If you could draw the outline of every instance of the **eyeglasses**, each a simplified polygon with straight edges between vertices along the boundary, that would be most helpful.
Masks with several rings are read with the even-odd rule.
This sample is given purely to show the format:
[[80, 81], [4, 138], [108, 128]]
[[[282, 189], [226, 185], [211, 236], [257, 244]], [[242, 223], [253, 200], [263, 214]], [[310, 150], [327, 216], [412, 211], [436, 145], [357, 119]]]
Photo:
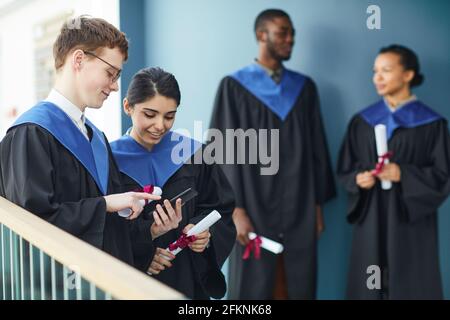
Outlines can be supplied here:
[[117, 71], [118, 72], [114, 75], [109, 72], [108, 73], [111, 83], [115, 83], [119, 78], [121, 74], [122, 70], [120, 69], [119, 69], [106, 61], [95, 54], [91, 52], [87, 51], [83, 51], [86, 55], [90, 55], [100, 60], [106, 64], [110, 67]]

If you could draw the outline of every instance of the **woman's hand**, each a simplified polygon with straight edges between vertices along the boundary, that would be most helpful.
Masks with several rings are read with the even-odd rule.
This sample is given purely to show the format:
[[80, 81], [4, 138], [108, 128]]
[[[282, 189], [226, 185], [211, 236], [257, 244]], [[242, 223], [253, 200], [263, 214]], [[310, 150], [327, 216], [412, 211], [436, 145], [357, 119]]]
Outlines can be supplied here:
[[[209, 231], [209, 229], [208, 229], [203, 232], [196, 235], [195, 234], [196, 239], [195, 241], [189, 244], [189, 248], [193, 251], [199, 253], [203, 252], [207, 246], [209, 242], [211, 235]], [[189, 224], [183, 229], [183, 233], [187, 233], [194, 225], [193, 224]]]
[[389, 163], [384, 165], [382, 172], [377, 176], [380, 180], [386, 180], [394, 182], [400, 182], [401, 178], [401, 171], [399, 166], [395, 163]]
[[181, 199], [176, 199], [175, 210], [171, 205], [170, 201], [164, 200], [164, 208], [158, 204], [155, 211], [153, 212], [154, 222], [151, 226], [150, 230], [153, 240], [171, 230], [177, 228], [182, 218]]
[[175, 255], [174, 255], [170, 252], [166, 250], [161, 248], [157, 248], [155, 252], [155, 254], [151, 263], [147, 271], [153, 275], [158, 274], [167, 268], [170, 268], [172, 265], [171, 260], [175, 259]]
[[376, 180], [375, 178], [370, 171], [366, 171], [356, 175], [356, 183], [360, 188], [368, 190], [372, 188], [375, 184]]

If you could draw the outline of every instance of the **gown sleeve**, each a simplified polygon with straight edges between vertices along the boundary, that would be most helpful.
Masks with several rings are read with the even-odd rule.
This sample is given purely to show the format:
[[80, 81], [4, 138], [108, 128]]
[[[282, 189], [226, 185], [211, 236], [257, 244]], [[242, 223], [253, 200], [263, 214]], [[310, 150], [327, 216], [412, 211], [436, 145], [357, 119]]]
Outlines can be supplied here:
[[67, 172], [63, 172], [65, 163], [59, 162], [57, 141], [47, 131], [36, 125], [23, 125], [11, 130], [5, 137], [1, 144], [0, 154], [1, 160], [1, 182], [3, 196], [13, 202], [45, 220], [66, 231], [81, 238], [103, 233], [106, 216], [106, 202], [102, 196], [62, 202], [58, 200], [62, 194], [66, 195], [78, 187], [83, 188], [83, 186], [72, 186], [56, 185], [60, 180], [55, 178], [59, 174], [71, 175], [75, 173], [67, 167]]
[[[141, 271], [146, 272], [148, 269], [153, 259], [156, 248], [154, 245], [150, 230], [151, 226], [153, 222], [153, 218], [145, 220], [144, 215], [149, 214], [149, 206], [145, 206], [140, 216], [134, 220], [128, 221], [129, 225], [132, 248], [133, 254], [134, 266]], [[128, 192], [140, 189], [139, 184], [122, 172], [120, 175], [121, 180], [121, 192]]]
[[319, 98], [315, 84], [310, 80], [312, 84], [310, 107], [310, 122], [312, 126], [311, 135], [312, 133], [312, 142], [313, 150], [312, 148], [314, 163], [314, 180], [316, 204], [322, 205], [336, 195], [335, 185], [326, 137], [320, 110], [320, 105]]
[[[422, 166], [411, 164], [400, 164], [401, 176], [400, 184], [401, 186], [401, 195], [403, 200], [403, 204], [406, 209], [409, 221], [413, 222], [426, 216], [435, 213], [440, 205], [444, 202], [450, 193], [450, 139], [446, 120], [439, 120], [435, 126], [430, 127], [435, 131], [432, 135], [432, 143], [429, 149], [429, 162]], [[427, 146], [423, 146], [425, 151]]]
[[153, 243], [150, 231], [152, 221], [143, 219], [140, 215], [140, 217], [134, 220], [130, 221], [130, 231], [134, 262], [134, 266], [145, 273], [148, 269], [153, 259], [156, 249]]
[[347, 208], [347, 219], [349, 223], [354, 223], [362, 220], [362, 216], [363, 208], [368, 205], [369, 197], [372, 190], [362, 190], [356, 183], [356, 175], [360, 172], [371, 169], [364, 166], [359, 159], [360, 152], [357, 148], [356, 140], [358, 135], [357, 130], [356, 118], [353, 118], [349, 125], [339, 152], [337, 167], [337, 173], [338, 179], [348, 193]]
[[224, 295], [226, 290], [224, 277], [220, 269], [229, 255], [234, 245], [236, 237], [236, 230], [232, 218], [232, 213], [234, 209], [234, 197], [233, 192], [229, 184], [220, 167], [214, 164], [210, 165], [202, 164], [196, 176], [196, 184], [199, 189], [199, 197], [196, 204], [197, 211], [195, 216], [190, 219], [189, 223], [196, 224], [213, 210], [217, 210], [221, 215], [221, 219], [214, 224], [210, 229], [211, 236], [209, 247], [201, 254], [192, 251], [193, 262], [196, 266], [205, 289], [211, 297], [219, 298]]
[[[245, 117], [240, 117], [236, 109], [237, 102], [236, 101], [236, 84], [233, 83], [233, 79], [226, 77], [221, 81], [215, 98], [211, 121], [210, 125], [210, 129], [216, 129], [222, 132], [223, 136], [225, 136], [226, 129], [230, 129], [245, 128], [246, 126], [241, 123], [239, 119], [245, 119]], [[224, 164], [220, 165], [230, 184], [234, 191], [236, 207], [245, 208], [245, 191], [243, 187], [242, 176], [242, 165], [237, 165]], [[235, 145], [234, 154], [237, 154], [237, 146]], [[225, 150], [223, 150], [224, 160], [226, 156]], [[224, 141], [224, 146], [226, 145], [226, 141]]]

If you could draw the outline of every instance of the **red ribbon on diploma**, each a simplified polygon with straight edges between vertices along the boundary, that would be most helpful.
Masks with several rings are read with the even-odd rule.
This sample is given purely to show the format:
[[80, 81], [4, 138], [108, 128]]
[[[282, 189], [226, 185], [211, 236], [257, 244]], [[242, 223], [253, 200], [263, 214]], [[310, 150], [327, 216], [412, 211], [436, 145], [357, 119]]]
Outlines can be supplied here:
[[[147, 185], [142, 188], [137, 189], [133, 190], [136, 192], [140, 192], [152, 194], [154, 190], [154, 186], [152, 185]], [[145, 200], [145, 205], [149, 204], [148, 203], [148, 201], [146, 198]]]
[[245, 249], [244, 253], [242, 257], [245, 261], [246, 260], [250, 257], [250, 253], [253, 251], [254, 251], [254, 255], [256, 259], [260, 259], [260, 253], [261, 249], [260, 249], [262, 241], [259, 235], [257, 237], [251, 240], [250, 241], [247, 245]]
[[373, 176], [375, 176], [379, 175], [382, 171], [384, 167], [385, 163], [385, 160], [389, 159], [392, 157], [393, 153], [389, 151], [387, 152], [381, 156], [378, 157], [378, 162], [376, 165], [375, 169], [371, 172]]
[[183, 233], [177, 240], [177, 241], [169, 245], [169, 250], [172, 251], [173, 251], [179, 248], [182, 249], [183, 249], [196, 240], [196, 239], [195, 235], [189, 236]]

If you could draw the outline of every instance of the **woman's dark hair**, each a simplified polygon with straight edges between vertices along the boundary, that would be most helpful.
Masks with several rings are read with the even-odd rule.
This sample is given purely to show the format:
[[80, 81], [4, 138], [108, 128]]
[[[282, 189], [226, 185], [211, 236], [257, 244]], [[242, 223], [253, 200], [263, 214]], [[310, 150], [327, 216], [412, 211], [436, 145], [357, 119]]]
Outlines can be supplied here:
[[132, 107], [136, 104], [144, 102], [152, 98], [158, 94], [167, 98], [175, 99], [178, 107], [180, 103], [181, 96], [178, 83], [175, 77], [171, 74], [158, 67], [152, 68], [145, 68], [136, 73], [133, 77], [128, 88], [127, 95], [127, 100]]
[[380, 54], [385, 53], [393, 53], [399, 55], [401, 64], [405, 70], [410, 70], [414, 71], [414, 77], [409, 85], [412, 87], [418, 86], [422, 84], [424, 80], [424, 76], [420, 72], [420, 67], [419, 62], [417, 56], [414, 51], [404, 46], [394, 44], [389, 46], [381, 48], [379, 52]]

